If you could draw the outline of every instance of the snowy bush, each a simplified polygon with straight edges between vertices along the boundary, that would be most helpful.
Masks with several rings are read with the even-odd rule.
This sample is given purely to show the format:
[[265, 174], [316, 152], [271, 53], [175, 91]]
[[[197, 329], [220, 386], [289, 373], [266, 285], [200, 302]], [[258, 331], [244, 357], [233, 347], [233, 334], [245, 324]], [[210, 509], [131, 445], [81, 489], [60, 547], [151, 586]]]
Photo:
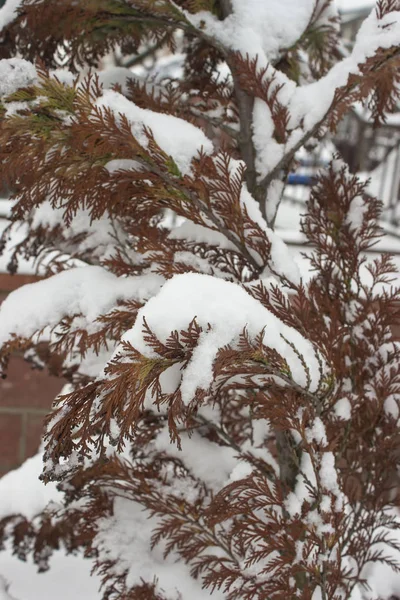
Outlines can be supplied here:
[[[32, 554], [40, 569], [46, 570], [52, 551], [61, 545], [72, 553], [82, 548], [102, 577], [104, 598], [153, 600], [254, 599], [338, 600], [364, 597], [371, 565], [380, 561], [398, 570], [396, 537], [397, 471], [400, 458], [399, 413], [399, 349], [391, 334], [399, 316], [399, 292], [392, 287], [395, 268], [387, 255], [368, 263], [365, 254], [380, 236], [380, 205], [338, 158], [322, 173], [312, 190], [301, 228], [309, 243], [310, 277], [306, 282], [274, 226], [289, 172], [299, 149], [317, 144], [356, 101], [368, 102], [377, 123], [398, 99], [400, 12], [395, 0], [381, 0], [360, 29], [351, 55], [339, 61], [340, 34], [335, 6], [328, 0], [8, 0], [0, 10], [3, 44], [0, 65], [0, 169], [15, 199], [12, 222], [3, 235], [3, 248], [18, 228], [25, 237], [15, 246], [9, 267], [15, 273], [20, 258], [34, 258], [46, 278], [10, 294], [0, 308], [0, 359], [4, 374], [10, 354], [22, 348], [31, 360], [45, 366], [36, 350], [45, 343], [69, 383], [46, 421], [43, 482], [56, 481], [63, 498], [32, 518], [16, 514], [0, 520], [0, 538], [11, 540], [19, 558]], [[96, 72], [100, 59], [114, 50], [132, 64], [165, 47], [182, 56], [183, 78], [144, 78], [123, 68]]]

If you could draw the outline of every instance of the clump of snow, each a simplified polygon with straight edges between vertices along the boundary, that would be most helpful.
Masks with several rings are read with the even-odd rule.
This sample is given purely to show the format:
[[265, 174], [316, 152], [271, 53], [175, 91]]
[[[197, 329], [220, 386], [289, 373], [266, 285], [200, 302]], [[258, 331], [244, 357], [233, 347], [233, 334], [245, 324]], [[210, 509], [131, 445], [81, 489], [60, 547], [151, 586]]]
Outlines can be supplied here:
[[343, 397], [337, 401], [334, 407], [334, 412], [337, 417], [345, 421], [346, 421], [350, 420], [351, 416], [351, 404], [348, 398], [347, 397]]
[[142, 168], [138, 162], [131, 159], [114, 159], [105, 164], [105, 168], [108, 172], [112, 174], [119, 170], [127, 170], [132, 169], [137, 170]]
[[98, 266], [90, 266], [67, 270], [42, 281], [24, 286], [11, 293], [3, 302], [0, 307], [0, 345], [5, 343], [12, 334], [29, 337], [48, 326], [53, 326], [59, 323], [63, 317], [82, 314], [86, 318], [88, 327], [100, 315], [111, 309], [116, 303], [118, 299], [127, 299], [132, 298], [142, 301], [157, 292], [163, 281], [161, 277], [154, 275], [148, 275], [124, 278], [118, 277]]
[[400, 403], [400, 394], [392, 394], [385, 400], [384, 404], [384, 408], [385, 414], [397, 420], [399, 419], [400, 409], [399, 411]]
[[335, 458], [332, 452], [324, 452], [322, 455], [320, 467], [320, 478], [322, 486], [327, 490], [332, 492], [336, 494], [339, 491], [337, 478], [337, 474], [335, 466]]
[[236, 466], [231, 473], [230, 477], [230, 481], [233, 482], [238, 481], [247, 477], [253, 472], [253, 466], [248, 463], [244, 461], [240, 461]]
[[327, 440], [325, 427], [320, 417], [316, 417], [312, 425], [306, 429], [306, 434], [307, 440], [311, 445], [314, 441], [321, 446], [327, 446]]
[[[18, 58], [13, 58], [9, 59], [0, 59], [0, 96], [7, 96], [15, 92], [20, 88], [26, 87], [35, 83], [37, 79], [37, 74], [36, 69], [32, 63], [24, 59]], [[0, 10], [0, 18], [1, 16], [1, 9]]]
[[106, 90], [101, 98], [97, 100], [96, 105], [100, 108], [107, 108], [112, 110], [115, 115], [124, 115], [131, 124], [133, 134], [140, 144], [147, 148], [148, 141], [143, 128], [150, 129], [156, 142], [165, 153], [173, 158], [181, 173], [190, 174], [192, 159], [196, 157], [200, 151], [211, 154], [213, 150], [213, 144], [200, 129], [188, 122], [173, 116], [159, 113], [146, 109], [142, 109], [117, 92], [110, 90]]
[[[307, 362], [311, 381], [310, 389], [316, 389], [320, 377], [318, 364], [312, 344], [297, 331], [287, 326], [247, 293], [243, 288], [236, 284], [205, 275], [195, 274], [177, 275], [165, 284], [158, 295], [150, 299], [140, 311], [134, 327], [122, 337], [145, 356], [156, 358], [156, 352], [148, 346], [143, 336], [143, 317], [160, 340], [165, 341], [172, 331], [186, 329], [194, 317], [203, 329], [198, 345], [193, 351], [192, 358], [183, 374], [181, 385], [181, 391], [184, 402], [190, 402], [197, 388], [208, 389], [213, 379], [213, 364], [219, 349], [228, 344], [235, 343], [246, 327], [250, 338], [257, 336], [265, 327], [264, 344], [276, 350], [287, 361], [294, 381], [302, 386], [307, 386], [307, 374], [299, 357], [283, 337], [290, 341]], [[207, 331], [210, 324], [211, 330]]]

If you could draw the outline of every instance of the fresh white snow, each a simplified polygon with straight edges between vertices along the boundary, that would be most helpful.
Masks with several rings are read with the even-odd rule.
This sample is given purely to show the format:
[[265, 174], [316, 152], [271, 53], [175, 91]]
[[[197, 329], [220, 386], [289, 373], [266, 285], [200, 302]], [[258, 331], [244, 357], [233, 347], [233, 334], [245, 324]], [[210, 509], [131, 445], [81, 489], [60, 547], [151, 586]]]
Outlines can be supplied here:
[[[0, 96], [7, 96], [17, 91], [17, 89], [31, 85], [36, 82], [37, 77], [37, 73], [34, 65], [25, 59], [17, 58], [12, 58], [10, 59], [0, 59]], [[0, 10], [0, 19], [1, 17], [1, 12], [5, 7]], [[0, 24], [0, 31], [1, 29], [1, 22]]]
[[192, 159], [196, 157], [201, 149], [206, 153], [212, 153], [213, 149], [212, 143], [199, 128], [179, 118], [145, 109], [139, 107], [119, 93], [112, 90], [105, 90], [102, 97], [96, 103], [98, 107], [111, 109], [115, 115], [124, 115], [130, 122], [133, 135], [145, 148], [149, 144], [143, 128], [148, 128], [152, 133], [156, 142], [167, 155], [171, 156], [180, 170], [184, 174], [190, 174]]
[[[182, 401], [190, 403], [197, 388], [207, 390], [213, 379], [213, 363], [220, 348], [237, 341], [245, 326], [251, 339], [256, 336], [264, 329], [264, 344], [278, 351], [288, 364], [294, 381], [302, 386], [307, 386], [307, 374], [298, 356], [283, 338], [289, 340], [305, 358], [310, 369], [311, 389], [317, 389], [320, 374], [317, 358], [310, 342], [304, 339], [300, 333], [287, 326], [247, 293], [243, 288], [236, 284], [205, 275], [190, 273], [176, 276], [166, 282], [159, 293], [148, 301], [139, 312], [134, 327], [122, 337], [145, 356], [156, 357], [155, 351], [148, 346], [143, 336], [143, 318], [160, 340], [165, 341], [172, 331], [186, 329], [194, 317], [203, 330], [199, 342], [192, 355], [191, 361], [184, 371], [181, 384]], [[207, 332], [208, 324], [212, 329]]]
[[89, 327], [98, 316], [113, 308], [118, 299], [130, 299], [134, 298], [141, 301], [157, 292], [163, 280], [160, 276], [152, 275], [126, 278], [118, 277], [101, 267], [89, 266], [64, 271], [48, 279], [24, 286], [9, 294], [0, 307], [0, 345], [5, 343], [12, 334], [29, 337], [46, 327], [56, 325], [66, 316], [82, 315]]

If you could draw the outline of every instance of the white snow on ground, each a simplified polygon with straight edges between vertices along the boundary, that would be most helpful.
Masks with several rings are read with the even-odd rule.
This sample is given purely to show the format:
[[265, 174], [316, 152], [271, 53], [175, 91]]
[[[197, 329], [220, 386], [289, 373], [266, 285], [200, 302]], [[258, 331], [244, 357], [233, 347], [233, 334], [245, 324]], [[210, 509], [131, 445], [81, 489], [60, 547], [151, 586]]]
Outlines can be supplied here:
[[42, 469], [42, 459], [40, 454], [29, 459], [18, 469], [9, 472], [0, 479], [0, 519], [11, 514], [22, 514], [30, 519], [43, 509], [50, 501], [60, 501], [61, 495], [57, 490], [55, 484], [50, 483], [46, 486], [38, 479]]
[[[67, 556], [62, 551], [56, 552], [51, 561], [51, 567], [49, 571], [44, 573], [37, 573], [37, 567], [31, 562], [23, 562], [14, 557], [9, 550], [0, 554], [0, 572], [9, 585], [8, 593], [12, 596], [11, 600], [100, 600], [102, 595], [99, 591], [100, 579], [90, 573], [93, 565], [91, 561], [82, 557]], [[6, 595], [5, 600], [9, 600]], [[0, 600], [3, 600], [1, 594]]]
[[[68, 600], [100, 600], [101, 595], [98, 591], [100, 584], [100, 579], [96, 576], [91, 576], [92, 562], [80, 556], [66, 556], [63, 551], [57, 551], [51, 561], [51, 570], [45, 573], [38, 573], [37, 568], [31, 561], [23, 562], [12, 556], [11, 550], [7, 547], [7, 551], [0, 552], [0, 600]], [[18, 469], [10, 472], [0, 479], [0, 518], [14, 513], [18, 513], [30, 518], [39, 512], [51, 501], [57, 502], [60, 498], [60, 494], [56, 489], [54, 484], [45, 485], [38, 479], [42, 468], [42, 457], [38, 453], [35, 457], [29, 459]], [[9, 585], [7, 595], [1, 584], [2, 579]]]

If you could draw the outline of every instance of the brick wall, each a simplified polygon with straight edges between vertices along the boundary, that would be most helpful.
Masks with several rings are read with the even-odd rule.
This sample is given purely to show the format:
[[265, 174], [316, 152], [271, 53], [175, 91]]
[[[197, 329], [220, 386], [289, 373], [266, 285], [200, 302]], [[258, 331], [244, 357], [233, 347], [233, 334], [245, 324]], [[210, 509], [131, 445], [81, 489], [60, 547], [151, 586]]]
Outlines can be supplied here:
[[[19, 465], [27, 458], [35, 454], [39, 446], [43, 425], [44, 416], [49, 412], [52, 402], [61, 389], [62, 383], [59, 379], [50, 376], [44, 371], [33, 370], [21, 357], [16, 356], [11, 359], [7, 378], [0, 381], [0, 476]], [[4, 299], [8, 292], [24, 284], [33, 282], [37, 279], [32, 276], [12, 276], [0, 274], [0, 302]]]

